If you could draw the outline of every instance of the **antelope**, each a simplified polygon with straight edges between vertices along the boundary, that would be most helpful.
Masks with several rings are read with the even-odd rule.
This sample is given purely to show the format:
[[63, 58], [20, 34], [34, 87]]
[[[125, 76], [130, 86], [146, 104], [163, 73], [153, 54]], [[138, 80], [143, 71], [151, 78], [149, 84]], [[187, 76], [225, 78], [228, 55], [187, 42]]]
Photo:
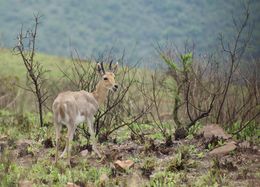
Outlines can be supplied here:
[[70, 163], [71, 151], [71, 142], [73, 138], [77, 125], [83, 122], [87, 122], [89, 131], [91, 138], [93, 151], [101, 158], [101, 155], [97, 148], [97, 141], [95, 135], [95, 131], [93, 125], [94, 120], [94, 116], [98, 109], [105, 101], [108, 94], [109, 90], [116, 91], [118, 87], [115, 81], [115, 74], [114, 74], [117, 69], [118, 63], [112, 69], [112, 60], [109, 65], [109, 72], [104, 71], [103, 62], [97, 64], [97, 68], [101, 78], [97, 84], [93, 92], [88, 92], [84, 90], [78, 91], [68, 91], [59, 93], [53, 103], [52, 108], [54, 116], [54, 124], [56, 132], [56, 146], [55, 163], [58, 159], [58, 153], [59, 141], [61, 134], [62, 125], [65, 125], [67, 128], [67, 137], [66, 144], [65, 148], [63, 152], [60, 156], [62, 158], [67, 152], [67, 158]]

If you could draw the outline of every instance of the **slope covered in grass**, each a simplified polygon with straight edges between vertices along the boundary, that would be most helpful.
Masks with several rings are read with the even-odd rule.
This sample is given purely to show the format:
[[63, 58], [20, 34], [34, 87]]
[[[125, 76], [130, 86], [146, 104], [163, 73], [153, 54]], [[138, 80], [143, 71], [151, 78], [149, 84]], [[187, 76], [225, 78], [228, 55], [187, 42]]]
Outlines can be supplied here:
[[[12, 50], [8, 49], [2, 49], [4, 48], [0, 49], [0, 76], [17, 76], [19, 79], [24, 80], [26, 76], [26, 70], [20, 55], [15, 54]], [[35, 60], [39, 62], [43, 65], [44, 69], [48, 70], [47, 76], [55, 78], [62, 76], [62, 73], [59, 69], [59, 67], [65, 68], [70, 64], [68, 64], [70, 60], [68, 58], [64, 58], [51, 55], [49, 55], [41, 53], [36, 53]]]

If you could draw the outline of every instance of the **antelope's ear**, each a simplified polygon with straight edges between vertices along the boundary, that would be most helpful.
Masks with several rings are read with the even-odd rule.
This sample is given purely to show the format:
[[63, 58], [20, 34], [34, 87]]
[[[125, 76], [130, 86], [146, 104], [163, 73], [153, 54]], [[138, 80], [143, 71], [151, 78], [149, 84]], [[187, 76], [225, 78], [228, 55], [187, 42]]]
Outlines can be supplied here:
[[98, 61], [97, 65], [97, 69], [100, 75], [103, 76], [104, 74], [103, 69], [102, 71], [102, 66]]
[[118, 68], [118, 63], [117, 61], [113, 69], [113, 73], [117, 73], [116, 72]]

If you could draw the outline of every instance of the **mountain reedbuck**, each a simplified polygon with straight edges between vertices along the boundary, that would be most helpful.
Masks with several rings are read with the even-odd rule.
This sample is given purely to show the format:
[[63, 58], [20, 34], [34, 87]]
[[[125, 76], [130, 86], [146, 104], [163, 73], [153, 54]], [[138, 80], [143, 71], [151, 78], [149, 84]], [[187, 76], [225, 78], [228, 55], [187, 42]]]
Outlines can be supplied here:
[[61, 134], [62, 125], [66, 125], [68, 129], [67, 133], [67, 137], [66, 146], [63, 152], [60, 157], [64, 157], [67, 152], [68, 161], [70, 161], [71, 153], [71, 142], [73, 138], [77, 125], [85, 121], [87, 122], [91, 138], [93, 150], [99, 157], [102, 157], [96, 146], [97, 142], [95, 137], [95, 133], [93, 125], [94, 120], [94, 116], [97, 111], [99, 107], [106, 99], [109, 90], [116, 91], [118, 86], [115, 82], [115, 76], [114, 74], [117, 68], [118, 62], [112, 70], [112, 60], [109, 65], [109, 71], [105, 72], [103, 65], [103, 63], [98, 63], [97, 66], [99, 72], [101, 76], [101, 79], [96, 86], [95, 90], [90, 93], [84, 90], [78, 91], [68, 91], [60, 93], [55, 99], [52, 107], [54, 115], [54, 121], [56, 132], [56, 149], [55, 162], [57, 162], [58, 157], [58, 153], [59, 141]]

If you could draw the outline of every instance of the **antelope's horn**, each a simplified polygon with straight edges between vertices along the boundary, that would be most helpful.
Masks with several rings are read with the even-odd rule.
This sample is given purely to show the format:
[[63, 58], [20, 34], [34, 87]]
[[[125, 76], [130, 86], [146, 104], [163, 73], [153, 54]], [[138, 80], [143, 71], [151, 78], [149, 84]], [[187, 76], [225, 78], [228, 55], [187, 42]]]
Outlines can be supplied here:
[[112, 64], [113, 60], [111, 60], [109, 64], [109, 70], [112, 71]]
[[103, 64], [103, 60], [101, 63], [101, 69], [103, 73], [104, 75], [105, 73], [104, 67]]

